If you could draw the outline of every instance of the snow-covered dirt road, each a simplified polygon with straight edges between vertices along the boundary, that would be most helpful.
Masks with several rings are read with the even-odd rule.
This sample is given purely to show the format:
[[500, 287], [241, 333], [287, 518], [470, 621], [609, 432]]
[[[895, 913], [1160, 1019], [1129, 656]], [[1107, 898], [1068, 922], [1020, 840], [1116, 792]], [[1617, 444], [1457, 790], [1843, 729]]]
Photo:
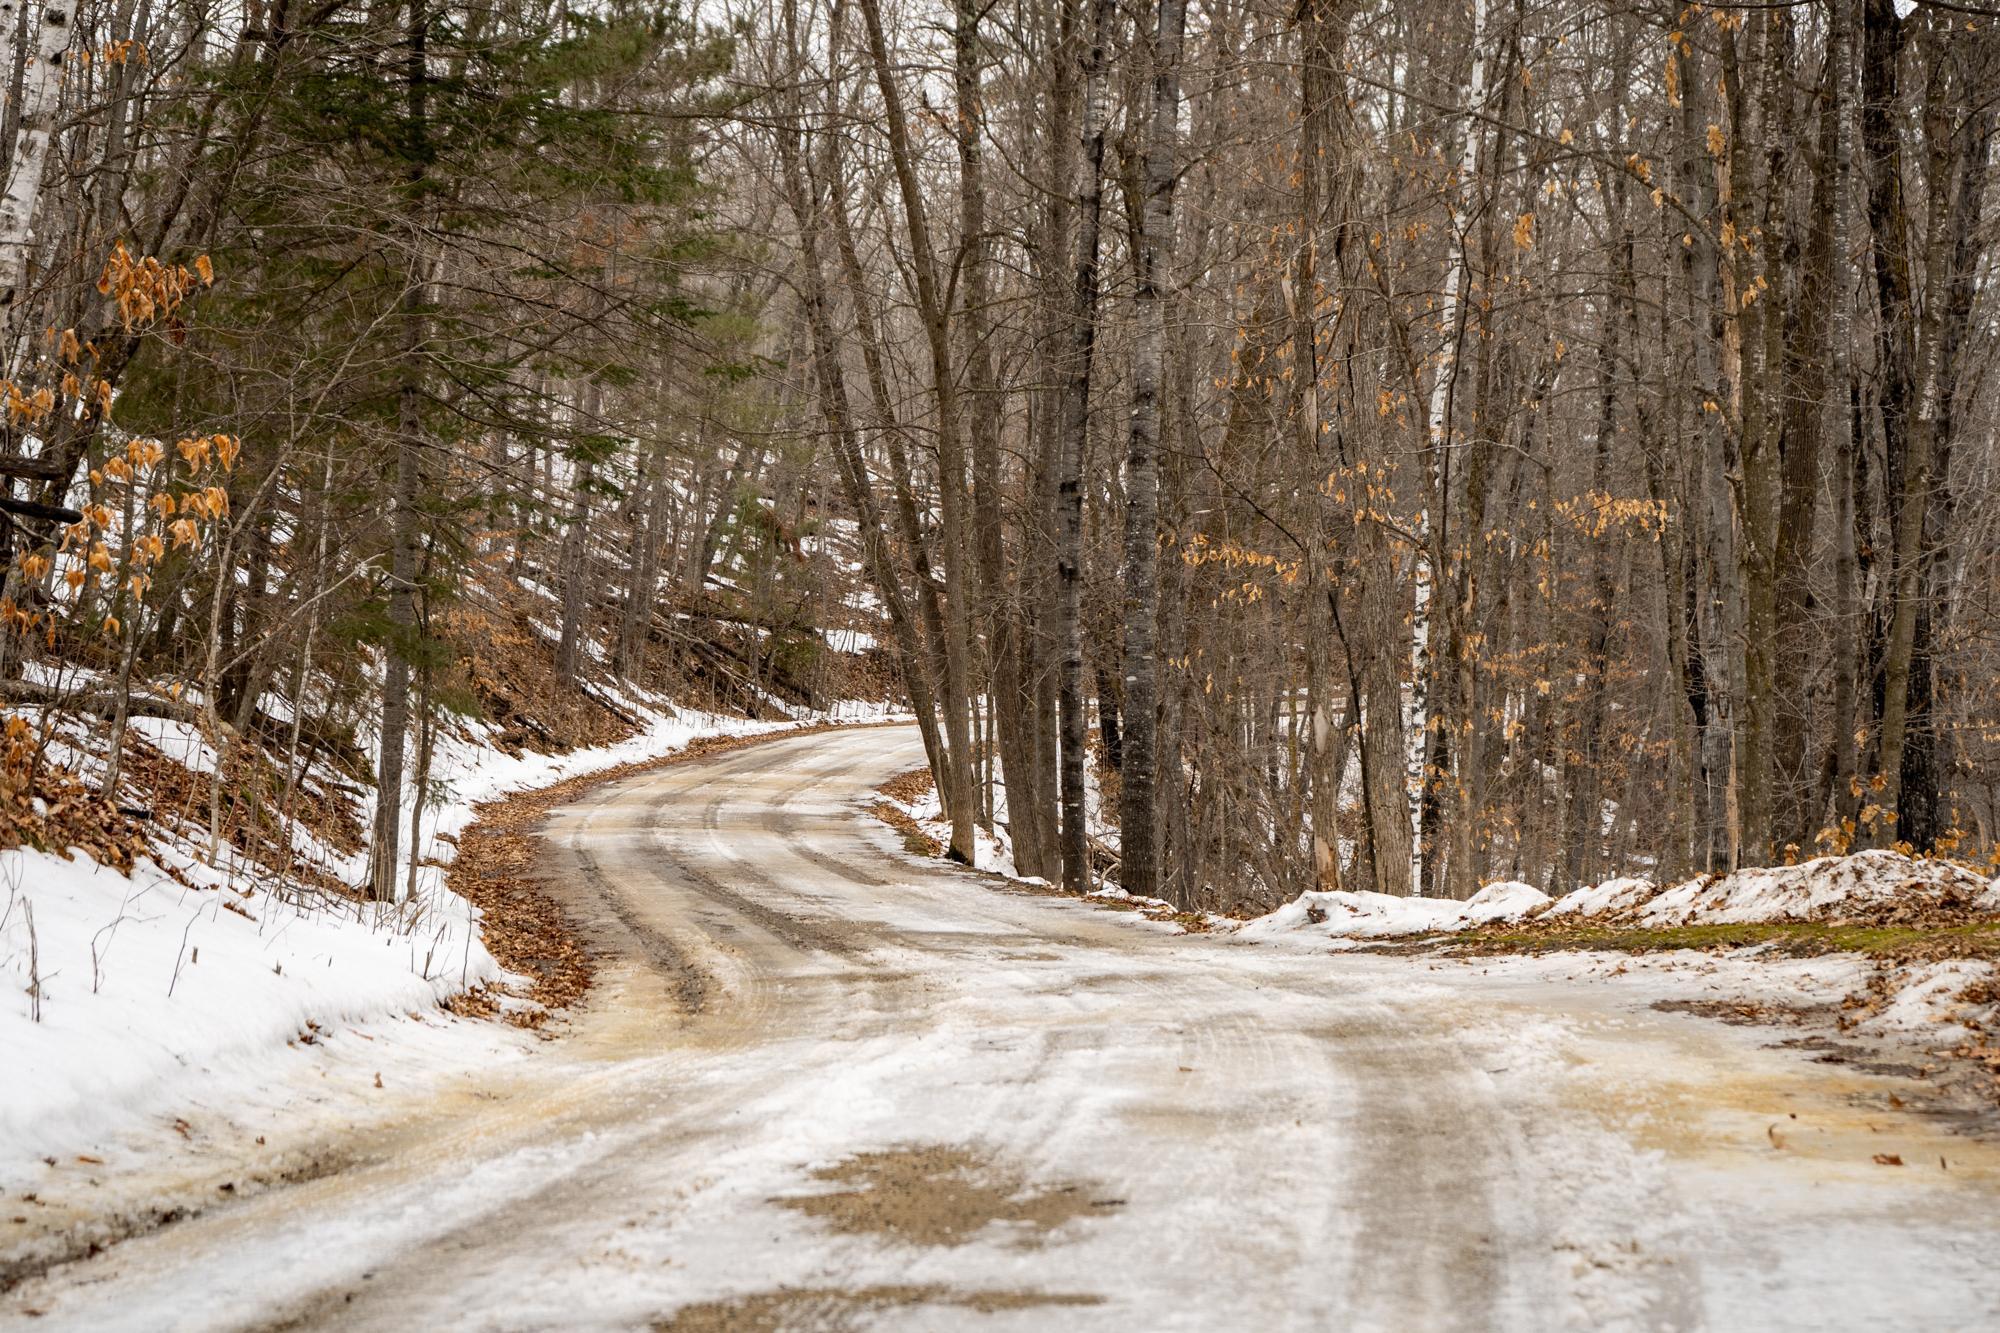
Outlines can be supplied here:
[[1958, 1329], [2000, 1326], [2000, 1150], [1899, 1107], [1898, 1082], [1771, 1047], [1773, 1033], [1650, 1010], [1645, 990], [1482, 975], [1479, 965], [1309, 952], [1177, 933], [1133, 916], [911, 861], [857, 805], [877, 782], [922, 761], [913, 729], [870, 729], [779, 741], [626, 781], [557, 816], [548, 837], [563, 891], [610, 955], [593, 1000], [562, 1041], [443, 1088], [405, 1087], [403, 1112], [331, 1140], [343, 1168], [208, 1211], [27, 1282], [0, 1301], [0, 1316], [44, 1329], [1486, 1329]]

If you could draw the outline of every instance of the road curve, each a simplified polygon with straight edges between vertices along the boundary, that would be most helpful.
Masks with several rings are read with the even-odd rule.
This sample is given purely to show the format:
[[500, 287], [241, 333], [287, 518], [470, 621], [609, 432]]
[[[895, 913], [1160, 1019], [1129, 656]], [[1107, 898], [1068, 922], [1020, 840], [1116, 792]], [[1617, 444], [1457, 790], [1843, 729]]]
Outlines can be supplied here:
[[[593, 999], [564, 1039], [351, 1144], [351, 1167], [174, 1225], [28, 1284], [0, 1314], [35, 1303], [37, 1329], [1136, 1329], [1957, 1328], [2000, 1325], [1989, 1259], [2000, 1236], [2000, 1154], [1888, 1108], [1887, 1082], [1765, 1047], [1768, 1036], [1647, 1009], [1623, 990], [1482, 977], [1477, 966], [1296, 951], [1209, 938], [908, 858], [860, 808], [875, 783], [922, 760], [913, 729], [865, 729], [779, 741], [635, 777], [557, 813], [546, 830], [555, 883], [608, 958]], [[1882, 1169], [1869, 1151], [1893, 1148], [1911, 1167]]]

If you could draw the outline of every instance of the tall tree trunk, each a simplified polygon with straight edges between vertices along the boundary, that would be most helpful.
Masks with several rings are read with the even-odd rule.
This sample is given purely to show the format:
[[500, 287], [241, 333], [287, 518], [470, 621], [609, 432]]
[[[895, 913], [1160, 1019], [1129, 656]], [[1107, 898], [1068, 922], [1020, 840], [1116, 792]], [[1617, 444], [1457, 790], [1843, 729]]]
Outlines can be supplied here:
[[1738, 61], [1734, 39], [1722, 42], [1730, 130], [1717, 170], [1721, 225], [1718, 257], [1725, 317], [1724, 361], [1740, 466], [1732, 488], [1737, 588], [1742, 605], [1740, 740], [1733, 787], [1738, 831], [1730, 863], [1767, 864], [1771, 858], [1773, 747], [1778, 688], [1776, 673], [1777, 575], [1775, 551], [1780, 523], [1781, 480], [1777, 441], [1766, 378], [1772, 333], [1782, 327], [1783, 274], [1775, 284], [1765, 278], [1766, 256], [1780, 237], [1772, 201], [1783, 185], [1776, 177], [1759, 181], [1759, 156], [1765, 141], [1767, 110], [1787, 96], [1780, 68], [1779, 21], [1767, 10], [1745, 20], [1746, 60]]
[[1159, 879], [1156, 787], [1158, 772], [1158, 473], [1159, 397], [1165, 338], [1164, 284], [1173, 259], [1177, 124], [1180, 101], [1180, 67], [1186, 19], [1185, 0], [1158, 0], [1151, 50], [1152, 102], [1145, 149], [1141, 220], [1133, 301], [1135, 330], [1132, 360], [1132, 403], [1125, 473], [1123, 696], [1125, 718], [1121, 778], [1121, 887], [1138, 897], [1158, 897]]
[[[1581, 703], [1574, 764], [1564, 763], [1569, 781], [1561, 846], [1564, 859], [1560, 890], [1596, 883], [1603, 837], [1602, 778], [1608, 757], [1601, 750], [1609, 692], [1609, 641], [1616, 614], [1616, 585], [1612, 565], [1612, 529], [1608, 524], [1590, 538], [1591, 590], [1587, 637], [1582, 667], [1587, 695]], [[1598, 366], [1600, 405], [1593, 451], [1590, 503], [1607, 506], [1611, 501], [1611, 448], [1621, 420], [1618, 386], [1620, 342], [1625, 323], [1616, 310], [1607, 308]], [[1621, 173], [1613, 183], [1610, 225], [1616, 234], [1627, 235], [1625, 179]]]
[[[1778, 679], [1790, 683], [1773, 718], [1773, 853], [1786, 853], [1811, 847], [1815, 821], [1815, 775], [1808, 769], [1809, 683], [1814, 675], [1810, 568], [1825, 436], [1842, 417], [1826, 403], [1833, 361], [1846, 334], [1834, 333], [1834, 307], [1840, 303], [1834, 281], [1836, 256], [1845, 254], [1841, 128], [1847, 95], [1846, 0], [1834, 0], [1819, 91], [1820, 107], [1812, 188], [1793, 328], [1785, 353], [1785, 407], [1780, 446], [1782, 464], [1781, 497], [1774, 558], [1777, 579], [1773, 647]], [[1837, 717], [1835, 730], [1848, 724]]]
[[1693, 861], [1704, 872], [1733, 868], [1739, 828], [1736, 815], [1737, 716], [1740, 702], [1741, 646], [1737, 632], [1739, 603], [1731, 592], [1736, 566], [1731, 476], [1738, 470], [1737, 437], [1728, 427], [1730, 321], [1722, 282], [1729, 260], [1720, 247], [1716, 164], [1707, 160], [1705, 124], [1710, 107], [1708, 74], [1689, 56], [1679, 138], [1684, 155], [1676, 180], [1692, 214], [1710, 222], [1710, 233], [1681, 248], [1681, 277], [1687, 306], [1692, 378], [1700, 400], [1693, 427], [1700, 449], [1686, 487], [1686, 513], [1691, 523], [1690, 539], [1684, 544], [1688, 669], [1683, 679], [1695, 725], [1697, 758], [1690, 771], [1694, 811]]
[[[1344, 95], [1335, 66], [1346, 0], [1304, 0], [1296, 14], [1300, 33], [1299, 242], [1290, 291], [1295, 400], [1293, 422], [1299, 464], [1314, 492], [1325, 472], [1321, 439], [1326, 425], [1318, 350], [1320, 292], [1319, 247], [1326, 206], [1322, 186], [1329, 174], [1326, 153], [1345, 154], [1348, 145], [1337, 141], [1336, 127], [1346, 123], [1335, 107], [1335, 98]], [[1307, 819], [1315, 884], [1323, 890], [1340, 887], [1339, 800], [1348, 739], [1354, 719], [1344, 708], [1337, 726], [1332, 711], [1343, 692], [1335, 680], [1331, 624], [1313, 591], [1331, 575], [1325, 560], [1324, 506], [1316, 504], [1303, 558], [1307, 567], [1306, 633], [1309, 758], [1304, 768], [1309, 804]]]
[[1028, 810], [1009, 799], [1013, 820], [1032, 819], [1044, 853], [1045, 879], [1062, 879], [1059, 695], [1062, 658], [1056, 544], [1061, 525], [1058, 501], [1058, 475], [1063, 452], [1064, 348], [1069, 321], [1070, 251], [1076, 203], [1070, 192], [1077, 171], [1081, 91], [1081, 6], [1067, 1], [1043, 9], [1043, 51], [1053, 58], [1048, 114], [1040, 124], [1041, 140], [1051, 165], [1051, 187], [1043, 192], [1033, 251], [1037, 328], [1033, 355], [1039, 389], [1031, 401], [1034, 446], [1030, 519], [1021, 525], [1020, 600], [1025, 620], [1022, 651], [1035, 804]]
[[[882, 443], [890, 465], [896, 523], [913, 570], [918, 660], [915, 667], [927, 674], [923, 687], [934, 708], [938, 708], [947, 692], [944, 608], [918, 514], [902, 427], [893, 414], [888, 373], [848, 212], [839, 135], [827, 135], [825, 180], [831, 221], [868, 387], [868, 423]], [[934, 719], [925, 729], [927, 752], [934, 774], [950, 772], [956, 759]]]
[[1422, 503], [1417, 520], [1418, 548], [1410, 553], [1413, 577], [1407, 746], [1410, 817], [1412, 826], [1409, 892], [1424, 892], [1434, 866], [1433, 834], [1437, 826], [1440, 776], [1433, 767], [1433, 585], [1445, 575], [1443, 555], [1448, 545], [1448, 500], [1454, 412], [1461, 346], [1467, 331], [1466, 288], [1470, 279], [1466, 234], [1474, 213], [1472, 191], [1487, 98], [1486, 0], [1472, 0], [1471, 55], [1459, 102], [1464, 114], [1447, 196], [1448, 253], [1438, 321], [1443, 340], [1427, 403]]
[[1881, 805], [1893, 812], [1899, 795], [1910, 669], [1916, 629], [1922, 504], [1921, 487], [1928, 482], [1928, 439], [1913, 447], [1911, 425], [1915, 370], [1913, 286], [1909, 250], [1909, 225], [1903, 198], [1898, 66], [1905, 34], [1893, 0], [1864, 0], [1862, 56], [1862, 140], [1869, 167], [1867, 208], [1878, 309], [1876, 327], [1880, 405], [1891, 532], [1890, 619], [1882, 669], [1883, 703], [1875, 757], [1876, 774], [1887, 783]]
[[1951, 466], [1963, 356], [1976, 291], [1995, 116], [1993, 98], [1981, 95], [1996, 47], [1989, 24], [1976, 38], [1952, 32], [1937, 55], [1925, 118], [1932, 199], [1951, 198], [1950, 213], [1927, 265], [1926, 325], [1931, 326], [1919, 392], [1917, 431], [1929, 439], [1928, 483], [1923, 489], [1918, 541], [1917, 614], [1912, 636], [1906, 733], [1898, 778], [1897, 835], [1919, 852], [1930, 852], [1943, 832], [1935, 651], [1949, 600], [1945, 593], [1943, 548], [1953, 506]]
[[0, 4], [0, 69], [12, 82], [6, 113], [5, 158], [0, 165], [6, 188], [0, 195], [0, 356], [0, 366], [14, 367], [26, 334], [21, 309], [28, 296], [31, 242], [53, 137], [65, 59], [76, 28], [69, 0], [33, 5], [17, 3]]
[[1053, 868], [1054, 849], [1042, 844], [1043, 823], [1034, 816], [1040, 804], [1026, 713], [1021, 655], [1023, 636], [1005, 556], [1000, 467], [1000, 438], [1005, 403], [996, 376], [990, 339], [991, 263], [983, 153], [984, 113], [978, 24], [983, 8], [976, 0], [954, 0], [954, 85], [957, 108], [955, 139], [960, 167], [960, 338], [972, 408], [969, 419], [974, 490], [973, 522], [987, 639], [992, 718], [1006, 788], [1015, 867], [1020, 874], [1045, 878]]
[[589, 549], [591, 517], [590, 495], [595, 485], [596, 432], [601, 401], [599, 388], [594, 378], [583, 396], [581, 410], [585, 434], [575, 447], [571, 485], [571, 509], [566, 522], [561, 557], [561, 620], [555, 666], [558, 680], [564, 687], [574, 687], [579, 679], [584, 635], [584, 617], [589, 594]]
[[1083, 98], [1080, 152], [1074, 191], [1077, 202], [1069, 314], [1068, 356], [1062, 397], [1061, 446], [1057, 469], [1058, 527], [1056, 546], [1058, 598], [1058, 641], [1062, 658], [1058, 686], [1062, 874], [1064, 886], [1074, 892], [1089, 888], [1090, 864], [1087, 834], [1085, 768], [1087, 719], [1084, 704], [1082, 629], [1082, 471], [1087, 442], [1099, 295], [1099, 262], [1104, 158], [1106, 144], [1108, 51], [1117, 10], [1115, 0], [1093, 0], [1088, 30], [1081, 43]]
[[402, 298], [403, 352], [397, 431], [391, 487], [391, 562], [384, 689], [382, 699], [375, 824], [370, 857], [370, 895], [378, 901], [392, 901], [397, 894], [406, 743], [409, 720], [410, 659], [414, 649], [417, 515], [422, 448], [422, 368], [426, 352], [428, 237], [423, 218], [429, 152], [426, 52], [429, 0], [408, 0], [407, 105], [407, 274]]

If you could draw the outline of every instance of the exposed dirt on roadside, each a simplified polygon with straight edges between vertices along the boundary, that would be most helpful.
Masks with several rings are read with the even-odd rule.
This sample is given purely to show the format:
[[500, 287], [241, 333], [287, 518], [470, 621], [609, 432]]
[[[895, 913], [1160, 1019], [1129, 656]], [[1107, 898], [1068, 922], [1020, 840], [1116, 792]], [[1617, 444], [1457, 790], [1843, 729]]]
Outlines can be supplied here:
[[1003, 1290], [958, 1290], [938, 1285], [878, 1285], [858, 1288], [782, 1288], [731, 1299], [691, 1304], [652, 1326], [657, 1333], [843, 1333], [865, 1327], [869, 1317], [891, 1309], [923, 1306], [951, 1308], [982, 1314], [1048, 1308], [1096, 1306], [1104, 1299], [1093, 1294]]
[[778, 1199], [780, 1205], [817, 1219], [839, 1233], [873, 1233], [920, 1246], [953, 1246], [968, 1242], [985, 1227], [998, 1223], [1015, 1228], [1020, 1243], [1031, 1247], [1068, 1222], [1124, 1206], [1083, 1181], [1031, 1187], [1024, 1179], [962, 1146], [928, 1145], [860, 1154], [813, 1173], [815, 1179], [851, 1187], [843, 1190]]

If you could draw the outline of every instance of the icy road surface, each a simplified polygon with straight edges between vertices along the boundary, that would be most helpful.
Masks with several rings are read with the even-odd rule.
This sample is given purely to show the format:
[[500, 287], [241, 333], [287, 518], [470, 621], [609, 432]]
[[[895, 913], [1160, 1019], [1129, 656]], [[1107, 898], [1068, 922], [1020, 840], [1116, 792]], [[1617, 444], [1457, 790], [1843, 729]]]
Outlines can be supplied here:
[[342, 1132], [338, 1097], [319, 1113], [339, 1170], [207, 1211], [27, 1282], [0, 1300], [0, 1320], [45, 1329], [994, 1329], [1962, 1329], [2000, 1326], [2000, 1151], [1893, 1106], [1894, 1079], [1831, 1067], [1769, 1045], [1779, 1034], [1649, 1010], [1643, 989], [1484, 977], [1478, 967], [1185, 937], [1128, 915], [914, 862], [858, 806], [877, 782], [922, 761], [914, 730], [878, 728], [772, 743], [627, 781], [557, 815], [548, 834], [562, 889], [610, 954], [593, 1001], [564, 1040], [435, 1089], [399, 1070], [403, 1113]]

